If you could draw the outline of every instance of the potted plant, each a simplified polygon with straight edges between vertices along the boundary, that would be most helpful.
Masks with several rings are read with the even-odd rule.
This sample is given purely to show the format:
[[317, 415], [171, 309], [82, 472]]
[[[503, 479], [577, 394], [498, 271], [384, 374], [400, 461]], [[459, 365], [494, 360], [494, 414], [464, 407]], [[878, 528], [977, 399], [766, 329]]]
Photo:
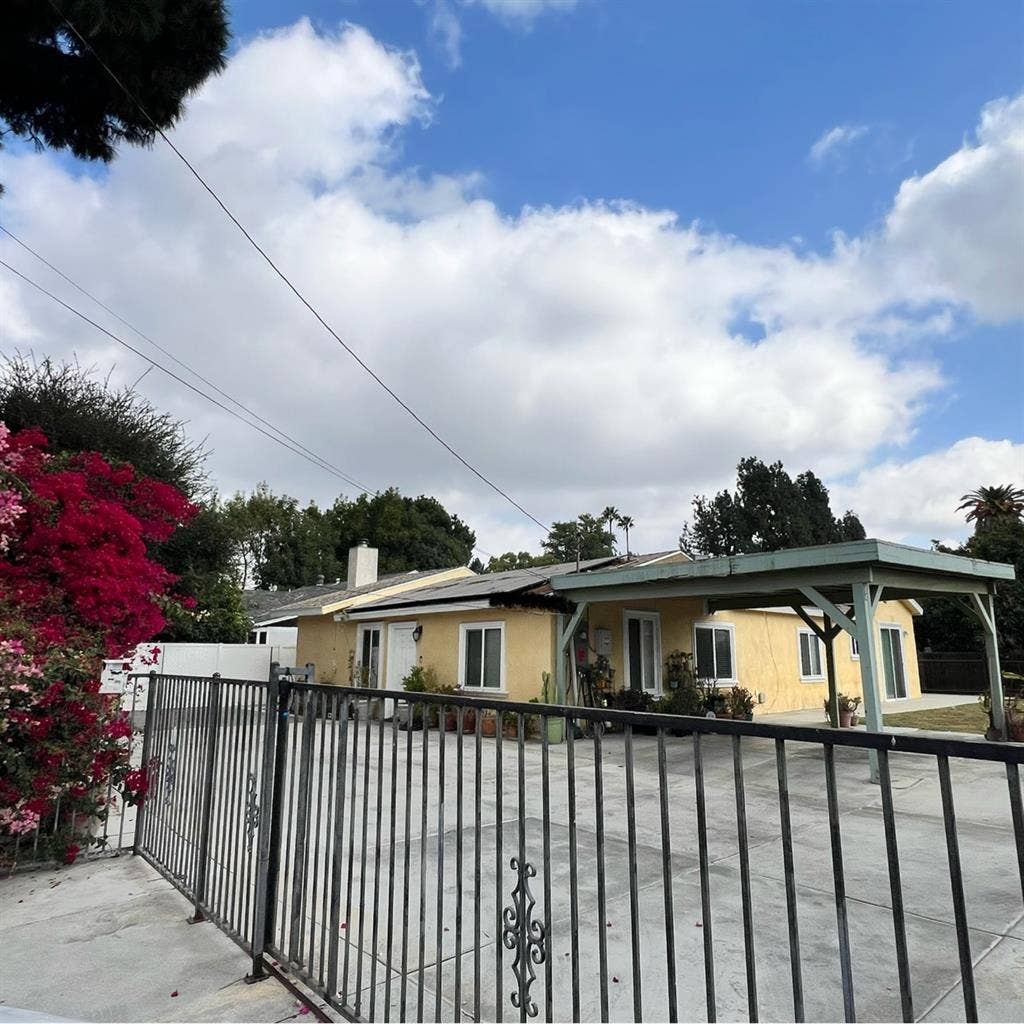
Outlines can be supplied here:
[[[438, 688], [436, 673], [433, 668], [418, 665], [413, 667], [402, 681], [403, 690], [409, 693], [425, 693], [436, 692]], [[425, 705], [419, 702], [404, 701], [399, 703], [396, 713], [399, 719], [400, 727], [404, 729], [419, 729], [423, 727]]]
[[[861, 697], [851, 697], [839, 692], [837, 695], [837, 699], [839, 714], [839, 726], [842, 728], [848, 728], [855, 724], [856, 712], [861, 702]], [[824, 702], [826, 713], [829, 711], [828, 703], [829, 704], [827, 697]]]
[[[473, 707], [462, 706], [462, 730], [463, 734], [474, 733], [476, 728], [477, 713], [477, 709]], [[455, 693], [461, 696], [465, 696], [465, 691], [460, 688], [456, 688]], [[456, 725], [457, 723], [457, 714], [456, 716]]]
[[502, 729], [503, 738], [514, 739], [518, 738], [518, 714], [515, 712], [508, 711], [501, 713]]
[[487, 710], [481, 712], [481, 734], [486, 737], [495, 737], [497, 730], [497, 717], [494, 711]]
[[[1007, 736], [1010, 741], [1017, 742], [1024, 742], [1024, 696], [1017, 696], [1007, 693], [1004, 697], [1004, 715], [1006, 722]], [[989, 740], [999, 740], [1003, 738], [993, 724], [990, 692], [985, 691], [979, 697], [979, 701], [988, 718], [988, 727], [985, 733], [985, 738]], [[1004, 673], [1004, 677], [1012, 674]]]
[[[544, 716], [543, 721], [549, 743], [562, 743], [564, 736], [565, 720], [559, 716]], [[552, 680], [550, 672], [542, 672], [542, 702], [546, 704], [554, 703], [554, 697]]]
[[702, 705], [700, 713], [712, 717], [729, 717], [726, 693], [719, 689], [717, 679], [710, 677], [697, 677], [696, 684]]
[[678, 650], [674, 650], [667, 657], [665, 663], [665, 680], [669, 689], [674, 690], [693, 682], [692, 657], [691, 653]]
[[734, 685], [727, 693], [727, 706], [731, 718], [738, 720], [753, 721], [754, 699], [753, 694], [744, 687]]

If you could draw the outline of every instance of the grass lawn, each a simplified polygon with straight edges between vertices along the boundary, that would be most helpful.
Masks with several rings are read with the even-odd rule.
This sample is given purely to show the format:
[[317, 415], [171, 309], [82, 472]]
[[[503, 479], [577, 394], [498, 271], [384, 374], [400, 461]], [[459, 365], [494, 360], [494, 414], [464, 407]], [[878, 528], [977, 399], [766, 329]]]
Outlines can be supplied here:
[[945, 731], [984, 734], [988, 726], [988, 717], [979, 702], [954, 706], [884, 715], [885, 726], [909, 727], [937, 731]]

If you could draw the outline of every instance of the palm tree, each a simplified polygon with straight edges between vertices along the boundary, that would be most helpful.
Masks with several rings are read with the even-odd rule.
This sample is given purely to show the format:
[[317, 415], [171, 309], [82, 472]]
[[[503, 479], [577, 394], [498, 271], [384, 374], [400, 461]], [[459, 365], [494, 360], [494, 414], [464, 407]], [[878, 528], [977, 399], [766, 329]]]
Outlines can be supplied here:
[[613, 522], [617, 521], [619, 516], [619, 510], [613, 506], [606, 506], [599, 518], [603, 521], [607, 523], [607, 531], [612, 537], [612, 542], [614, 545], [614, 536], [612, 532]]
[[630, 554], [629, 539], [629, 531], [635, 526], [633, 519], [628, 516], [618, 516], [616, 520], [618, 526], [623, 529], [625, 534], [626, 548], [626, 552], [627, 558]]
[[978, 529], [986, 529], [994, 520], [1005, 519], [1020, 519], [1024, 514], [1024, 490], [1011, 485], [994, 485], [980, 487], [962, 496], [957, 511], [969, 510], [966, 516], [967, 522], [976, 521]]

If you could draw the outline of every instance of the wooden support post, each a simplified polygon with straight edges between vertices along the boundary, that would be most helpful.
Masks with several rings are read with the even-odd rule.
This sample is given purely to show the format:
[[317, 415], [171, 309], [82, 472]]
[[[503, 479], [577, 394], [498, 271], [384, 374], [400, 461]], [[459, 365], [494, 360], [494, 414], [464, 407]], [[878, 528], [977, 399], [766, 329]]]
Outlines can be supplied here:
[[791, 607], [825, 646], [826, 664], [826, 676], [828, 684], [828, 698], [827, 711], [830, 723], [833, 728], [839, 728], [838, 705], [838, 695], [833, 644], [835, 638], [843, 628], [840, 624], [833, 625], [830, 617], [823, 608], [823, 625], [819, 625], [810, 617], [802, 606], [794, 603]]
[[828, 691], [828, 713], [830, 722], [833, 728], [839, 728], [838, 694], [834, 646], [834, 640], [841, 627], [832, 625], [830, 618], [825, 614], [824, 622], [826, 670]]
[[[852, 584], [856, 632], [859, 650], [859, 658], [865, 713], [865, 720], [868, 731], [883, 732], [880, 685], [882, 673], [874, 625], [875, 612], [881, 595], [881, 587], [864, 582]], [[869, 753], [870, 778], [873, 783], [879, 783], [878, 753], [872, 749]]]
[[992, 727], [1003, 741], [1008, 739], [1001, 670], [995, 619], [994, 595], [990, 592], [983, 595], [971, 594], [971, 609], [982, 623], [985, 637], [985, 648], [989, 679]]
[[561, 705], [565, 704], [566, 696], [566, 661], [563, 643], [567, 617], [563, 614], [559, 614], [556, 618], [555, 628], [556, 632], [555, 671], [555, 703]]

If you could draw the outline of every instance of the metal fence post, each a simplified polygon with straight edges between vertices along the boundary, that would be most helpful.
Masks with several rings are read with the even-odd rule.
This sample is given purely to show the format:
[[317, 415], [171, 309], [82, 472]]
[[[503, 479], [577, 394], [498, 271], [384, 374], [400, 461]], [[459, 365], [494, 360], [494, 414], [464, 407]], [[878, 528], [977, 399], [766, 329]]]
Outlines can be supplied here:
[[221, 697], [221, 674], [216, 672], [211, 676], [207, 714], [207, 731], [203, 765], [202, 796], [198, 858], [194, 896], [194, 913], [189, 923], [200, 923], [206, 919], [202, 908], [206, 898], [206, 885], [208, 870], [210, 837], [213, 807], [214, 772], [218, 740]]
[[286, 769], [288, 713], [292, 685], [280, 678], [279, 666], [275, 661], [272, 665], [269, 680], [263, 754], [260, 805], [261, 809], [252, 944], [252, 969], [245, 979], [248, 984], [270, 977], [264, 966], [263, 953], [268, 940], [273, 937], [276, 912], [276, 893], [280, 862], [282, 798], [286, 788], [279, 784]]
[[[157, 673], [153, 669], [149, 674], [149, 688], [147, 692], [147, 702], [141, 761], [141, 766], [148, 784], [153, 732], [156, 724], [155, 717], [152, 713], [154, 709], [157, 678]], [[148, 799], [148, 792], [140, 802], [136, 816], [135, 829], [132, 850], [133, 856], [141, 853], [143, 829]]]

